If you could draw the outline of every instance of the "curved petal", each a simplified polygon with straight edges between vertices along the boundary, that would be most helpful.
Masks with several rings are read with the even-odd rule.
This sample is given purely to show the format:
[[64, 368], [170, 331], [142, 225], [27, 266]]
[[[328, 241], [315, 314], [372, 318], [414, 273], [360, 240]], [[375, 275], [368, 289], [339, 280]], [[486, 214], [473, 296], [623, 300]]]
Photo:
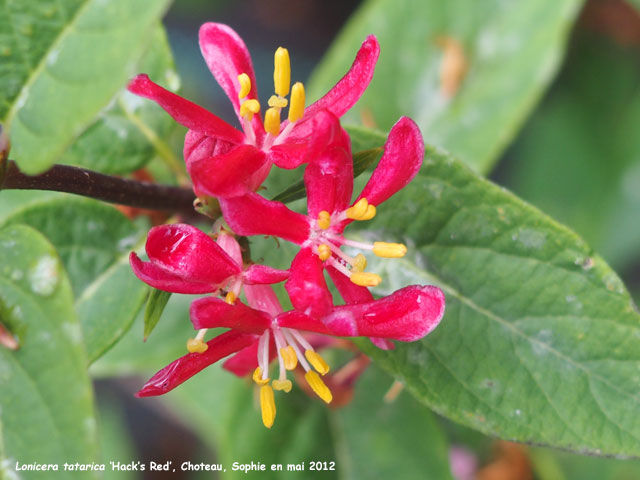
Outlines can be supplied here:
[[[254, 343], [238, 352], [225, 361], [222, 366], [223, 368], [239, 377], [243, 377], [250, 374], [259, 366], [257, 358], [257, 354], [259, 342], [256, 340]], [[269, 363], [275, 359], [277, 355], [277, 349], [272, 335], [270, 338], [269, 357]]]
[[185, 224], [174, 224], [154, 227], [149, 231], [145, 248], [151, 262], [172, 273], [193, 282], [201, 282], [216, 285], [233, 275], [241, 274], [241, 267], [232, 260], [217, 243], [206, 234], [193, 226]]
[[272, 317], [274, 317], [283, 311], [280, 303], [272, 287], [262, 284], [249, 285], [245, 284], [244, 291], [248, 304], [253, 308], [266, 313]]
[[[243, 195], [259, 185], [266, 175], [261, 174], [262, 170], [266, 163], [267, 158], [265, 153], [251, 145], [242, 145], [224, 154], [189, 162], [187, 166], [195, 188], [199, 192], [216, 197], [230, 197]], [[256, 178], [256, 173], [263, 178]]]
[[293, 129], [292, 138], [303, 138], [312, 133], [312, 124], [309, 120], [320, 110], [326, 109], [340, 118], [357, 102], [370, 83], [380, 52], [379, 44], [375, 36], [371, 35], [366, 38], [359, 50], [351, 67], [340, 81], [320, 99], [305, 109], [305, 114], [303, 118]]
[[244, 134], [207, 110], [163, 88], [151, 81], [146, 74], [140, 74], [130, 81], [127, 89], [135, 94], [152, 100], [159, 104], [175, 121], [188, 128], [206, 135], [227, 141], [235, 144], [244, 142]]
[[367, 287], [357, 285], [350, 281], [348, 277], [331, 266], [324, 266], [346, 304], [370, 302], [375, 299]]
[[292, 211], [280, 202], [270, 201], [255, 193], [249, 193], [242, 196], [230, 198], [220, 198], [220, 204], [224, 218], [235, 233], [246, 236], [255, 235], [272, 235], [299, 244], [307, 240], [310, 230], [309, 224], [306, 216]]
[[129, 259], [133, 272], [140, 280], [157, 289], [175, 293], [188, 294], [196, 294], [211, 293], [217, 289], [217, 285], [211, 283], [192, 281], [188, 279], [170, 272], [159, 266], [150, 262], [144, 262], [137, 256], [135, 252], [131, 252]]
[[251, 334], [229, 331], [207, 342], [208, 348], [204, 353], [190, 353], [176, 360], [159, 371], [150, 379], [136, 395], [138, 397], [157, 396], [168, 392], [181, 384], [203, 369], [219, 360], [248, 346], [257, 340], [258, 336]]
[[[240, 86], [237, 76], [245, 72], [251, 80], [251, 90], [246, 98], [257, 99], [257, 85], [250, 55], [245, 44], [238, 34], [227, 25], [209, 22], [204, 24], [200, 27], [199, 36], [200, 49], [207, 65], [212, 74], [229, 98], [241, 123], [243, 119], [240, 115], [240, 101], [238, 97]], [[254, 115], [254, 128], [263, 133], [263, 129], [259, 115]]]
[[190, 163], [204, 158], [208, 158], [225, 154], [238, 145], [220, 139], [214, 138], [193, 130], [189, 130], [185, 136], [183, 154], [188, 169]]
[[338, 117], [323, 109], [314, 118], [314, 134], [309, 141], [308, 155], [310, 160], [304, 174], [304, 181], [306, 187], [309, 217], [317, 218], [319, 212], [325, 210], [331, 213], [344, 210], [348, 205], [351, 199], [353, 187], [353, 163], [351, 155], [350, 140], [346, 132], [341, 128]]
[[294, 308], [314, 317], [320, 317], [328, 314], [333, 304], [331, 294], [329, 291], [324, 278], [322, 262], [310, 247], [305, 247], [296, 255], [291, 265], [289, 278], [285, 284], [285, 286]]
[[248, 307], [238, 300], [232, 305], [221, 299], [212, 297], [206, 297], [193, 301], [190, 308], [190, 315], [193, 326], [197, 330], [205, 328], [228, 328], [247, 333], [261, 334], [271, 325], [271, 317], [267, 314], [258, 310]]
[[271, 162], [280, 168], [287, 169], [292, 169], [296, 168], [309, 159], [308, 158], [307, 153], [308, 149], [308, 145], [306, 141], [302, 141], [298, 143], [290, 143], [286, 141], [281, 144], [273, 145], [269, 150], [268, 157]]
[[376, 206], [383, 202], [408, 184], [417, 174], [422, 164], [425, 152], [423, 139], [418, 126], [410, 118], [402, 117], [391, 129], [384, 147], [384, 152], [374, 172], [356, 201], [364, 197], [371, 204]]
[[290, 274], [289, 270], [284, 270], [276, 269], [265, 265], [255, 264], [249, 267], [245, 272], [245, 283], [250, 285], [255, 284], [272, 284], [281, 282], [287, 279]]

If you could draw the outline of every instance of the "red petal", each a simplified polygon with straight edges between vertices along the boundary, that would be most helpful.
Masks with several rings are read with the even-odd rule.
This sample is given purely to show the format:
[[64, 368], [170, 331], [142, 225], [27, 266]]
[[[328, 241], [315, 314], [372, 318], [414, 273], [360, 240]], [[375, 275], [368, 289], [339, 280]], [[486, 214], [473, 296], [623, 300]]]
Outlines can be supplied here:
[[395, 349], [395, 346], [392, 342], [388, 340], [383, 338], [369, 337], [373, 345], [383, 350], [391, 350]]
[[346, 304], [370, 302], [374, 300], [374, 298], [367, 287], [360, 286], [355, 284], [345, 275], [337, 270], [329, 265], [325, 267]]
[[308, 200], [308, 213], [311, 218], [316, 218], [319, 212], [325, 210], [331, 213], [344, 210], [351, 200], [353, 185], [353, 165], [350, 146], [350, 140], [346, 132], [341, 128], [338, 118], [324, 109], [314, 117], [314, 135], [310, 138], [308, 155], [311, 159], [304, 173], [304, 179]]
[[306, 141], [298, 143], [290, 143], [286, 141], [284, 143], [272, 146], [269, 150], [268, 154], [269, 160], [280, 168], [287, 169], [295, 169], [307, 160], [307, 156], [308, 146]]
[[223, 363], [222, 367], [239, 377], [243, 377], [252, 373], [258, 365], [257, 354], [259, 341], [255, 341], [254, 343], [238, 352], [232, 356]]
[[168, 392], [181, 384], [208, 366], [227, 356], [248, 346], [257, 339], [256, 335], [229, 331], [207, 342], [208, 348], [204, 353], [190, 353], [176, 360], [155, 374], [136, 395], [138, 397], [157, 396]]
[[174, 274], [150, 262], [144, 262], [137, 256], [135, 252], [132, 252], [129, 258], [132, 269], [135, 275], [141, 280], [154, 288], [174, 293], [189, 294], [194, 294], [211, 293], [217, 289], [217, 285], [210, 283], [193, 281]]
[[247, 333], [261, 334], [271, 325], [271, 316], [265, 313], [247, 306], [238, 300], [233, 306], [218, 298], [210, 297], [195, 300], [191, 305], [190, 310], [190, 315], [193, 326], [197, 330], [205, 328], [228, 328]]
[[281, 282], [285, 280], [289, 277], [289, 270], [283, 270], [277, 269], [264, 265], [255, 264], [250, 266], [245, 273], [245, 282], [250, 285], [255, 284], [272, 284]]
[[215, 197], [230, 197], [242, 195], [257, 188], [262, 182], [268, 173], [267, 157], [264, 152], [250, 145], [242, 145], [222, 155], [191, 161], [188, 164], [189, 173], [197, 191]]
[[236, 144], [244, 142], [244, 134], [205, 109], [163, 88], [151, 81], [146, 74], [140, 74], [130, 81], [127, 89], [135, 94], [155, 101], [170, 115], [179, 123], [192, 130]]
[[418, 127], [412, 120], [403, 116], [392, 128], [384, 147], [384, 152], [377, 166], [368, 182], [356, 201], [364, 197], [370, 204], [379, 205], [408, 184], [415, 176], [421, 167], [425, 152], [422, 136]]
[[[199, 41], [202, 54], [211, 73], [230, 99], [241, 123], [243, 119], [240, 115], [240, 101], [238, 97], [240, 86], [237, 76], [245, 72], [251, 80], [251, 90], [246, 98], [257, 99], [257, 85], [250, 55], [245, 44], [238, 34], [227, 25], [216, 23], [205, 23], [200, 27], [199, 36]], [[262, 134], [263, 130], [259, 115], [254, 115], [254, 129]]]
[[153, 227], [149, 232], [145, 248], [152, 263], [168, 272], [192, 282], [201, 282], [216, 285], [231, 276], [241, 273], [241, 267], [233, 261], [216, 242], [203, 232], [193, 226], [185, 224], [175, 224]]
[[292, 211], [283, 204], [279, 202], [270, 201], [254, 193], [249, 193], [243, 196], [230, 198], [221, 198], [220, 203], [224, 218], [235, 233], [246, 236], [255, 235], [273, 235], [298, 244], [303, 243], [309, 237], [309, 224], [306, 216]]
[[185, 136], [183, 154], [188, 169], [190, 163], [205, 158], [213, 157], [225, 154], [237, 146], [237, 144], [230, 143], [222, 140], [207, 136], [199, 132], [190, 129]]
[[288, 293], [294, 308], [314, 317], [320, 317], [326, 315], [330, 310], [332, 306], [332, 296], [328, 289], [324, 278], [322, 262], [317, 255], [312, 252], [311, 248], [307, 247], [301, 249], [292, 262], [290, 270], [290, 276], [285, 284], [285, 288]]
[[253, 308], [266, 313], [272, 318], [283, 312], [282, 307], [272, 287], [262, 284], [249, 285], [245, 284], [244, 287], [244, 291], [248, 304]]

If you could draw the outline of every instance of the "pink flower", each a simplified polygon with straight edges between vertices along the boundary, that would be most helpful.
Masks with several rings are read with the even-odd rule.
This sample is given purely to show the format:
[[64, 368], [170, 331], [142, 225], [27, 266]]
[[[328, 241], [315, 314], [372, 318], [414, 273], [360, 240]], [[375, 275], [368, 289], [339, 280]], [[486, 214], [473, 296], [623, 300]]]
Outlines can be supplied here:
[[228, 197], [240, 195], [257, 189], [267, 175], [272, 164], [285, 168], [295, 168], [306, 160], [308, 138], [311, 133], [311, 119], [319, 110], [326, 109], [338, 116], [343, 115], [360, 97], [370, 82], [379, 53], [379, 46], [374, 36], [369, 36], [362, 45], [349, 71], [326, 95], [305, 109], [304, 88], [300, 82], [292, 86], [288, 119], [281, 123], [280, 112], [289, 102], [286, 98], [290, 89], [290, 65], [287, 49], [280, 48], [276, 51], [274, 77], [275, 95], [269, 99], [270, 108], [266, 111], [264, 124], [261, 118], [254, 73], [250, 56], [244, 43], [234, 30], [224, 24], [206, 23], [200, 28], [200, 48], [210, 70], [231, 101], [244, 131], [238, 130], [203, 108], [155, 84], [144, 73], [131, 80], [128, 88], [133, 93], [154, 100], [178, 122], [190, 129], [185, 138], [184, 157], [197, 195]]
[[[204, 353], [190, 353], [176, 360], [155, 374], [136, 395], [140, 397], [160, 395], [168, 392], [206, 367], [231, 354], [237, 354], [224, 364], [238, 373], [246, 373], [254, 367], [253, 379], [259, 386], [263, 422], [269, 429], [274, 421], [276, 412], [274, 390], [291, 391], [292, 383], [287, 377], [287, 370], [294, 370], [299, 363], [305, 371], [305, 379], [313, 391], [328, 404], [332, 401], [332, 394], [320, 377], [329, 372], [329, 366], [305, 338], [299, 330], [335, 336], [367, 336], [404, 341], [413, 341], [423, 337], [436, 327], [444, 313], [444, 295], [438, 288], [431, 286], [409, 286], [381, 299], [355, 304], [333, 307], [326, 317], [318, 319], [297, 311], [284, 312], [271, 287], [264, 285], [245, 285], [245, 293], [250, 307], [239, 301], [232, 305], [218, 298], [208, 297], [194, 301], [191, 307], [191, 319], [195, 329], [226, 328], [231, 329], [206, 343], [208, 347]], [[279, 369], [278, 378], [273, 380], [269, 377], [269, 362], [278, 357]]]
[[363, 271], [367, 261], [362, 254], [352, 257], [340, 249], [344, 245], [366, 250], [383, 257], [401, 257], [407, 252], [403, 244], [379, 242], [368, 244], [345, 239], [342, 232], [352, 220], [367, 220], [375, 216], [377, 206], [408, 184], [418, 172], [424, 156], [424, 147], [420, 131], [413, 121], [405, 117], [401, 118], [390, 131], [381, 160], [360, 195], [352, 203], [353, 175], [349, 138], [333, 114], [325, 111], [316, 114], [314, 121], [314, 135], [309, 145], [310, 155], [313, 159], [306, 168], [304, 175], [308, 201], [308, 214], [304, 215], [288, 209], [284, 204], [268, 200], [253, 192], [236, 198], [220, 199], [224, 217], [233, 230], [240, 235], [273, 235], [298, 244], [302, 247], [291, 264], [290, 276], [285, 286], [295, 308], [316, 317], [326, 316], [332, 307], [332, 298], [324, 280], [323, 269], [327, 270], [347, 303], [371, 301], [372, 297], [366, 287], [376, 285], [382, 280], [378, 275]]

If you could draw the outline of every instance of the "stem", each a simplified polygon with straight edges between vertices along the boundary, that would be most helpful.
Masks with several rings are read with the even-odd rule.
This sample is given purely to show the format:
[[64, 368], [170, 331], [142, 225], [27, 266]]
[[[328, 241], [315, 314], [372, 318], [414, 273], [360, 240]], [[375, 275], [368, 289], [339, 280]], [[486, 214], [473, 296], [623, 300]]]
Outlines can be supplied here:
[[144, 182], [120, 178], [102, 174], [81, 168], [63, 165], [55, 165], [45, 173], [34, 176], [28, 176], [20, 171], [14, 161], [8, 160], [6, 164], [6, 170], [3, 175], [0, 167], [0, 190], [9, 189], [46, 190], [70, 193], [97, 199], [111, 203], [152, 210], [193, 211], [194, 194], [190, 189]]

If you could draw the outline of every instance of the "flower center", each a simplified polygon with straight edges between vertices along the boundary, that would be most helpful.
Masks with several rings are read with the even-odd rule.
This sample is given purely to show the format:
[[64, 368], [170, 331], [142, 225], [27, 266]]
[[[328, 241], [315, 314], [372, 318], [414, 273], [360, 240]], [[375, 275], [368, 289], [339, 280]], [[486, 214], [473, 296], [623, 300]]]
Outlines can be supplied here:
[[[275, 144], [282, 143], [290, 133], [295, 123], [303, 117], [305, 105], [305, 93], [304, 86], [301, 82], [297, 82], [290, 88], [291, 71], [289, 54], [287, 49], [280, 47], [276, 51], [274, 57], [274, 88], [275, 94], [270, 97], [268, 101], [269, 108], [265, 112], [264, 126], [267, 136], [264, 141], [263, 148], [268, 149]], [[240, 113], [243, 118], [243, 126], [248, 142], [255, 145], [256, 141], [255, 133], [251, 124], [254, 115], [260, 111], [260, 104], [256, 99], [246, 99], [251, 90], [251, 81], [248, 73], [242, 73], [237, 77], [240, 84], [239, 98], [242, 102], [240, 109]], [[281, 130], [281, 110], [289, 105], [288, 118], [288, 124]], [[291, 89], [290, 106], [287, 97]]]

